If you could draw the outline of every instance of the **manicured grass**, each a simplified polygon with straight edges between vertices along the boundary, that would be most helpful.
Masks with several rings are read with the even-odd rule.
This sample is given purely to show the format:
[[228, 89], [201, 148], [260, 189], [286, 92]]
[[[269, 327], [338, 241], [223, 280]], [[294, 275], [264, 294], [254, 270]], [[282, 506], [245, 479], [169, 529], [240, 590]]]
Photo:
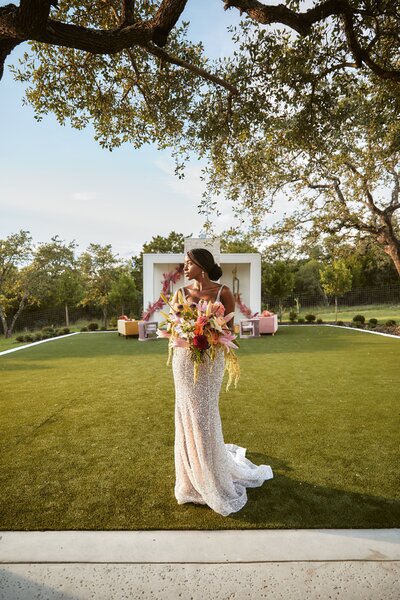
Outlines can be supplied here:
[[[366, 305], [351, 307], [338, 307], [338, 320], [347, 321], [352, 321], [353, 317], [360, 313], [366, 317], [366, 323], [371, 318], [377, 318], [380, 324], [385, 324], [386, 320], [393, 319], [400, 323], [400, 305], [388, 305]], [[327, 307], [322, 305], [321, 306], [310, 308], [301, 308], [300, 316], [304, 318], [306, 314], [311, 313], [327, 322], [335, 321], [335, 313], [334, 306]], [[289, 321], [289, 310], [283, 313], [283, 321]]]
[[224, 518], [206, 507], [189, 504], [178, 506], [174, 497], [174, 398], [172, 372], [166, 365], [166, 343], [162, 341], [144, 343], [110, 334], [83, 334], [53, 341], [0, 357], [2, 431], [0, 481], [0, 528], [4, 530], [89, 529], [193, 529], [278, 528], [346, 528], [399, 527], [398, 449], [399, 445], [398, 406], [400, 340], [350, 330], [317, 326], [281, 328], [276, 336], [242, 341], [239, 354], [243, 374], [236, 391], [222, 392], [220, 403], [225, 441], [247, 447], [250, 460], [271, 465], [275, 476], [260, 488], [248, 489], [249, 502], [241, 512]]

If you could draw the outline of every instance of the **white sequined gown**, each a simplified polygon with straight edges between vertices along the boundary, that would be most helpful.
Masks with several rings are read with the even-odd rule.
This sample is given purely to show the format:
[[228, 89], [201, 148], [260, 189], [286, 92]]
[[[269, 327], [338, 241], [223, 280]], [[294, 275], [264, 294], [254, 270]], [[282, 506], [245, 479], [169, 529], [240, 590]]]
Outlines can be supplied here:
[[174, 448], [176, 481], [174, 491], [178, 504], [189, 503], [206, 504], [217, 513], [226, 516], [243, 508], [247, 501], [246, 487], [260, 487], [264, 481], [273, 478], [272, 468], [267, 465], [256, 466], [245, 457], [246, 449], [234, 444], [224, 444], [219, 407], [219, 396], [224, 370], [224, 358], [223, 351], [219, 351], [213, 364], [208, 358], [200, 367], [197, 382], [194, 384], [193, 367], [189, 351], [184, 348], [175, 348], [172, 362], [175, 387], [175, 441]]

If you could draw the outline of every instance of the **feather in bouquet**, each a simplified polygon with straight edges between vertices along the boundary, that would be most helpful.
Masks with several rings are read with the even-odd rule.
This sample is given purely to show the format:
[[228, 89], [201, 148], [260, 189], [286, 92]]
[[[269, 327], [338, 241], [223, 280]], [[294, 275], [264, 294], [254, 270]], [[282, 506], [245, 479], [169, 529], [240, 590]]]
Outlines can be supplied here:
[[240, 374], [240, 370], [235, 350], [239, 345], [233, 341], [237, 338], [229, 329], [227, 325], [235, 313], [230, 313], [225, 316], [225, 309], [222, 303], [201, 300], [197, 303], [190, 303], [185, 300], [181, 291], [178, 290], [178, 304], [171, 305], [165, 296], [161, 295], [165, 303], [169, 305], [171, 310], [169, 314], [161, 312], [165, 320], [160, 324], [161, 328], [166, 325], [166, 329], [158, 329], [157, 333], [159, 337], [169, 338], [169, 355], [167, 364], [169, 364], [174, 347], [185, 348], [189, 350], [194, 366], [194, 381], [197, 381], [199, 366], [205, 361], [207, 356], [213, 361], [218, 351], [223, 349], [225, 357], [225, 369], [228, 373], [227, 391], [233, 381], [236, 388]]

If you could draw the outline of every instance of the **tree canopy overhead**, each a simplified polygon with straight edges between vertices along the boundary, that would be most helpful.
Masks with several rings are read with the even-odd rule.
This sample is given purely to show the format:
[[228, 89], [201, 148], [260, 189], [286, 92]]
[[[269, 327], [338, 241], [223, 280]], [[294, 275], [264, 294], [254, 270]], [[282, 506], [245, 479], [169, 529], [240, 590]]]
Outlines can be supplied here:
[[192, 151], [206, 159], [209, 196], [204, 199], [204, 212], [212, 211], [213, 196], [223, 191], [239, 212], [249, 211], [256, 225], [271, 206], [278, 191], [285, 190], [298, 202], [299, 210], [280, 227], [286, 236], [293, 228], [309, 222], [316, 232], [355, 231], [371, 236], [390, 255], [400, 274], [399, 181], [400, 133], [400, 4], [398, 0], [334, 0], [317, 1], [284, 0], [280, 5], [254, 0], [215, 0], [215, 10], [238, 10], [245, 18], [233, 32], [234, 50], [232, 56], [215, 61], [208, 60], [201, 43], [191, 42], [187, 23], [179, 20], [185, 17], [186, 0], [89, 1], [65, 0], [54, 2], [40, 0], [21, 0], [19, 7], [12, 4], [0, 8], [0, 56], [3, 62], [15, 46], [28, 39], [32, 50], [13, 71], [16, 78], [29, 84], [25, 96], [32, 105], [38, 119], [53, 112], [60, 123], [70, 120], [73, 127], [82, 128], [92, 122], [98, 142], [109, 150], [127, 141], [137, 147], [152, 141], [160, 148], [171, 148], [176, 158], [178, 174]]
[[[18, 44], [27, 40], [99, 54], [110, 55], [139, 46], [149, 53], [176, 64], [175, 58], [160, 49], [168, 44], [170, 35], [186, 8], [187, 0], [124, 0], [105, 2], [77, 2], [73, 0], [21, 0], [19, 6], [12, 4], [0, 8], [0, 50], [1, 72], [6, 58]], [[348, 66], [359, 68], [365, 66], [382, 78], [400, 80], [400, 71], [396, 57], [392, 52], [399, 35], [399, 7], [397, 1], [389, 0], [326, 0], [313, 2], [311, 7], [301, 0], [286, 0], [278, 6], [272, 3], [255, 0], [214, 0], [221, 8], [238, 10], [254, 22], [263, 25], [280, 24], [302, 36], [309, 36], [319, 24], [332, 20], [336, 29], [335, 37], [342, 39], [347, 48]], [[190, 68], [191, 63], [195, 72], [207, 78], [207, 74], [197, 71], [197, 65], [188, 59], [181, 65]]]

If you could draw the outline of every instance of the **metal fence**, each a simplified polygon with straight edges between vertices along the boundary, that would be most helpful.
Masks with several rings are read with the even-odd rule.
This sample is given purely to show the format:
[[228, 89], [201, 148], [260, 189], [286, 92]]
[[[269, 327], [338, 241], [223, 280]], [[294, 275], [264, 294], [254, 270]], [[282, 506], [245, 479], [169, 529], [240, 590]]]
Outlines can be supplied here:
[[[338, 297], [338, 307], [345, 307], [387, 304], [400, 304], [400, 284], [369, 288], [357, 288]], [[293, 294], [282, 299], [275, 297], [266, 297], [262, 306], [278, 313], [282, 307], [283, 312], [294, 310], [308, 311], [323, 306], [327, 308], [334, 307], [334, 297], [325, 295], [321, 292], [313, 294]], [[64, 307], [59, 307], [45, 309], [27, 309], [20, 316], [14, 328], [14, 332], [34, 331], [46, 326], [62, 327], [66, 325]], [[102, 325], [102, 315], [101, 310], [90, 307], [82, 307], [69, 310], [69, 320], [71, 325], [80, 321], [95, 321]], [[115, 317], [120, 314], [118, 310], [110, 310], [109, 314], [110, 318]], [[124, 308], [126, 314], [131, 315], [133, 308], [128, 306]], [[0, 334], [4, 334], [1, 320], [0, 322]]]
[[[64, 306], [42, 309], [27, 309], [21, 313], [14, 327], [13, 332], [19, 332], [36, 331], [47, 326], [53, 326], [57, 328], [66, 326], [66, 319]], [[80, 321], [87, 322], [98, 322], [100, 327], [103, 323], [103, 318], [102, 311], [93, 307], [82, 307], [78, 308], [69, 308], [69, 324], [73, 325]], [[115, 318], [121, 314], [121, 309], [109, 308], [109, 319]], [[125, 314], [132, 316], [134, 307], [128, 306], [124, 308]], [[4, 333], [2, 322], [0, 321], [0, 334]]]
[[[65, 311], [63, 307], [56, 307], [54, 308], [32, 310], [28, 309], [21, 313], [14, 327], [14, 332], [29, 331], [34, 331], [46, 326], [62, 327], [66, 327]], [[102, 316], [101, 311], [90, 308], [69, 309], [69, 323], [73, 324], [80, 320], [101, 322]], [[0, 333], [4, 333], [2, 324], [0, 320]]]
[[[337, 297], [338, 307], [345, 307], [375, 305], [386, 304], [400, 304], [400, 283], [370, 288], [357, 288]], [[268, 297], [267, 295], [265, 304], [267, 309], [279, 311], [280, 307], [285, 311], [293, 309], [297, 311], [299, 306], [301, 310], [308, 310], [323, 306], [327, 308], [334, 306], [335, 300], [335, 296], [328, 296], [321, 292], [313, 294], [293, 294], [284, 298]]]

